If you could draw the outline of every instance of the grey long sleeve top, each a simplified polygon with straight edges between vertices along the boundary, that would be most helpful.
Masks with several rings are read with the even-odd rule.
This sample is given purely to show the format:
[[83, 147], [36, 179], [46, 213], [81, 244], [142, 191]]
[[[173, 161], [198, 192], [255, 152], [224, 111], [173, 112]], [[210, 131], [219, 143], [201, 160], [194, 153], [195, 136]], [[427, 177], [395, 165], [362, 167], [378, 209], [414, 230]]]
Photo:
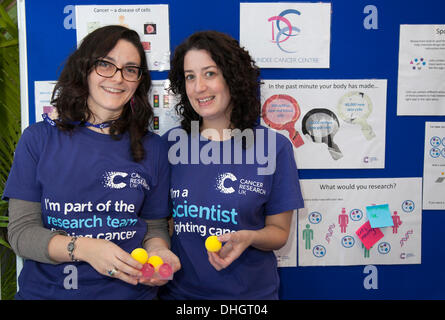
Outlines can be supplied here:
[[[33, 202], [17, 199], [9, 199], [9, 213], [8, 236], [8, 240], [12, 248], [17, 255], [25, 259], [28, 259], [44, 263], [58, 264], [50, 258], [48, 250], [48, 245], [53, 236], [58, 234], [67, 235], [65, 231], [53, 231], [44, 227], [41, 218], [41, 203], [37, 202]], [[144, 238], [143, 243], [155, 237], [163, 239], [170, 245], [170, 237], [168, 231], [168, 223], [167, 219], [156, 219], [154, 220], [146, 220], [148, 227], [147, 232]]]

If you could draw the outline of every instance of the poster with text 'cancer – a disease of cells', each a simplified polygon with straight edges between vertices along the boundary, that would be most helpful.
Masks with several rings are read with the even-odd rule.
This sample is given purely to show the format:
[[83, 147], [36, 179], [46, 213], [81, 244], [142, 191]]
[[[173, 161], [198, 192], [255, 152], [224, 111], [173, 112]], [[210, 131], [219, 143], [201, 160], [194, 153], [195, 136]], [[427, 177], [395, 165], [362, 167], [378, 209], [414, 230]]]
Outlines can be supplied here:
[[333, 168], [384, 168], [385, 159], [386, 102], [387, 80], [264, 80], [261, 89], [261, 123], [281, 133], [290, 139], [294, 148], [297, 165], [299, 169]]
[[331, 3], [290, 3], [240, 3], [240, 42], [250, 53], [258, 66], [262, 68], [329, 68], [330, 46]]
[[178, 101], [175, 95], [171, 94], [168, 89], [169, 85], [169, 80], [152, 80], [152, 86], [149, 93], [149, 101], [153, 108], [154, 113], [153, 126], [153, 131], [160, 135], [162, 135], [171, 128], [176, 127], [180, 125], [180, 118], [176, 112], [175, 107]]
[[76, 20], [77, 42], [78, 46], [85, 36], [98, 28], [109, 25], [122, 25], [136, 31], [139, 35], [146, 54], [149, 70], [157, 70], [161, 71], [170, 69], [170, 45], [168, 5], [139, 5], [76, 5]]
[[[306, 208], [299, 210], [298, 219], [298, 266], [326, 266], [349, 265], [384, 264], [421, 264], [421, 230], [422, 216], [421, 200], [422, 178], [383, 178], [381, 179], [344, 179], [322, 180], [301, 180], [301, 185]], [[390, 218], [384, 220], [387, 224], [379, 224], [379, 227], [372, 227], [372, 222], [376, 215], [385, 215]]]
[[445, 115], [445, 25], [400, 25], [398, 83], [397, 110], [397, 115]]
[[445, 209], [445, 122], [425, 122], [424, 166], [423, 183], [423, 209], [430, 210], [441, 210]]

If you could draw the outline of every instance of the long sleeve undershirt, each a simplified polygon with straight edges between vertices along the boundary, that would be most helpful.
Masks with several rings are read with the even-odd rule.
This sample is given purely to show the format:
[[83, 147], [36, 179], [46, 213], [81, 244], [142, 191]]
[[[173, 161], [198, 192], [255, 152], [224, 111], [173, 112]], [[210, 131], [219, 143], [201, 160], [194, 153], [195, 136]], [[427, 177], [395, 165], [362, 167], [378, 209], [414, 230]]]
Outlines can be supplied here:
[[[8, 236], [8, 240], [15, 253], [22, 258], [50, 264], [58, 264], [50, 258], [48, 251], [48, 245], [53, 236], [58, 234], [67, 235], [67, 233], [59, 230], [53, 231], [48, 229], [43, 226], [42, 219], [41, 203], [37, 202], [33, 202], [17, 199], [9, 199], [9, 213]], [[160, 238], [164, 240], [170, 245], [170, 237], [168, 233], [168, 224], [167, 219], [156, 219], [152, 220], [146, 220], [148, 228], [143, 243], [152, 238]]]

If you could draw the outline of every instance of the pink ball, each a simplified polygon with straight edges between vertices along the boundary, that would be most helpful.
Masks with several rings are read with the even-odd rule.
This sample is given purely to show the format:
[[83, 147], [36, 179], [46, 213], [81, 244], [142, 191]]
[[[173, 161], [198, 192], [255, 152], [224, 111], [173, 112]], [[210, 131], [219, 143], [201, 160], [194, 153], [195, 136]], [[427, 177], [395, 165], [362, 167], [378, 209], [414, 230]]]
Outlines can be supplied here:
[[141, 271], [142, 271], [143, 278], [151, 278], [153, 275], [155, 271], [155, 270], [152, 264], [148, 263], [145, 263]]
[[164, 263], [159, 267], [159, 271], [158, 271], [161, 278], [166, 279], [170, 278], [173, 273], [172, 267], [167, 263]]

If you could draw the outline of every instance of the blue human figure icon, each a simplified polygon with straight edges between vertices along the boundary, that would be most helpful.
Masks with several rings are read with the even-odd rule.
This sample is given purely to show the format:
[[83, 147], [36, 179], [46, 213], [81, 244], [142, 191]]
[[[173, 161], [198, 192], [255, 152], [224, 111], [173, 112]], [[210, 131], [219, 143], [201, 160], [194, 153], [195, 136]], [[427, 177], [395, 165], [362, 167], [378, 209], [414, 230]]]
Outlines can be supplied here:
[[313, 240], [313, 230], [311, 229], [309, 224], [307, 224], [305, 230], [303, 230], [303, 240], [305, 240], [305, 249], [310, 249], [311, 247], [311, 240]]

